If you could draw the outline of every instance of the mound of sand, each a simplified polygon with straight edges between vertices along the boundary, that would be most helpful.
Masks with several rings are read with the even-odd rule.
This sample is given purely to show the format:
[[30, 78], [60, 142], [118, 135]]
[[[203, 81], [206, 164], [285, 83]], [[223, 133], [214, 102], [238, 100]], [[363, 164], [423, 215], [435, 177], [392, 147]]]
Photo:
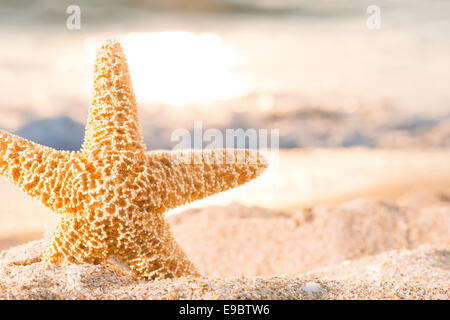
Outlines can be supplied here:
[[450, 245], [450, 203], [442, 202], [435, 202], [429, 207], [420, 208], [403, 206], [367, 199], [360, 199], [340, 205], [336, 208], [319, 206], [289, 214], [258, 208], [249, 208], [237, 205], [225, 207], [212, 207], [190, 210], [169, 218], [175, 237], [202, 273], [209, 276], [274, 276], [282, 274], [295, 275], [317, 268], [390, 250], [413, 248], [425, 243]]
[[169, 218], [175, 236], [205, 278], [186, 278], [156, 281], [140, 281], [112, 261], [101, 265], [69, 265], [55, 266], [42, 261], [42, 255], [47, 245], [47, 239], [32, 242], [0, 252], [0, 299], [380, 299], [450, 299], [450, 203], [447, 197], [420, 193], [403, 197], [395, 204], [366, 199], [357, 200], [335, 207], [318, 206], [289, 214], [260, 208], [251, 208], [237, 205], [189, 210]]
[[371, 257], [344, 263], [335, 267], [300, 276], [256, 277], [228, 277], [184, 278], [155, 281], [138, 281], [114, 264], [53, 266], [41, 261], [41, 253], [47, 244], [42, 239], [5, 251], [0, 258], [0, 299], [449, 299], [450, 280], [450, 246], [437, 248], [422, 246], [413, 250], [394, 251]]

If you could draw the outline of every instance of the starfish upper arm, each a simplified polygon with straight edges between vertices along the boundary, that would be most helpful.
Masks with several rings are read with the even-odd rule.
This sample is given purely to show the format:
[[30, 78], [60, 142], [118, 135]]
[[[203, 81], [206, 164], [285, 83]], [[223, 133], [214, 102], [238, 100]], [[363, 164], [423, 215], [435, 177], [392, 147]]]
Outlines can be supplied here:
[[41, 201], [48, 207], [57, 212], [69, 212], [74, 210], [74, 194], [72, 186], [75, 171], [77, 166], [74, 166], [74, 161], [77, 157], [75, 153], [60, 151], [32, 142], [20, 137], [0, 130], [0, 175], [4, 176], [7, 180], [32, 197]]
[[[148, 175], [149, 183], [154, 186], [154, 192], [160, 196], [154, 202], [153, 206], [163, 211], [239, 186], [257, 177], [267, 166], [266, 160], [259, 152], [251, 150], [215, 149], [217, 150], [161, 152], [150, 152], [146, 154], [147, 158]], [[157, 190], [163, 190], [162, 194]]]

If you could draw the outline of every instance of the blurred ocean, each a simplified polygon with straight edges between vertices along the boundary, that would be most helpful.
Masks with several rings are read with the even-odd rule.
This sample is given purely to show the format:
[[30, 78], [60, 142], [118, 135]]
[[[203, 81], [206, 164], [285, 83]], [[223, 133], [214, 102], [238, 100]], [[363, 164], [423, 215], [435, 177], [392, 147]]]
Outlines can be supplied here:
[[[192, 129], [194, 120], [202, 120], [205, 128], [279, 128], [281, 147], [342, 147], [359, 145], [373, 147], [450, 147], [450, 141], [450, 2], [445, 0], [377, 1], [354, 0], [344, 1], [256, 0], [214, 1], [208, 0], [172, 1], [117, 0], [111, 1], [3, 0], [0, 4], [0, 128], [10, 130], [35, 141], [62, 149], [76, 149], [81, 143], [89, 103], [95, 49], [101, 40], [111, 36], [121, 40], [128, 57], [141, 117], [144, 136], [149, 148], [169, 148], [176, 144], [170, 137], [172, 131], [178, 128]], [[67, 7], [74, 4], [81, 8], [81, 30], [70, 30], [66, 27]], [[381, 8], [381, 29], [368, 30], [366, 9], [373, 3]]]

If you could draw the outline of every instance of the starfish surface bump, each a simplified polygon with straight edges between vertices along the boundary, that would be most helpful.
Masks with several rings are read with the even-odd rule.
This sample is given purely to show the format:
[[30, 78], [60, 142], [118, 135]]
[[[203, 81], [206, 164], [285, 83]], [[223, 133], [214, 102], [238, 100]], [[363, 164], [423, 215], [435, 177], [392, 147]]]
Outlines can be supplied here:
[[59, 214], [59, 221], [44, 259], [53, 264], [74, 263], [100, 263], [111, 257], [126, 265], [140, 277], [151, 279], [198, 275], [195, 268], [175, 241], [162, 214], [170, 209], [240, 185], [256, 177], [267, 165], [265, 160], [257, 151], [225, 149], [183, 152], [147, 152], [139, 128], [136, 103], [125, 56], [119, 42], [108, 40], [99, 49], [96, 60], [94, 78], [94, 91], [89, 112], [83, 148], [77, 152], [58, 151], [32, 142], [0, 130], [0, 174], [20, 189]]

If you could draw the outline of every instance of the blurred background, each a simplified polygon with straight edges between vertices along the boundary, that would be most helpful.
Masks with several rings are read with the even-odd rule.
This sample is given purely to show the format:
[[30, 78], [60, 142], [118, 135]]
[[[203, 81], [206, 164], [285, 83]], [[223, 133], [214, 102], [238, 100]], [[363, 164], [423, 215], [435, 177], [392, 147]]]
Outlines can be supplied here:
[[[171, 133], [178, 128], [193, 129], [194, 120], [202, 120], [204, 128], [278, 129], [280, 151], [275, 165], [265, 176], [247, 187], [209, 201], [226, 203], [238, 201], [248, 204], [286, 209], [318, 203], [336, 202], [362, 195], [392, 197], [412, 187], [442, 188], [449, 185], [450, 109], [450, 18], [450, 2], [443, 0], [412, 0], [407, 2], [387, 0], [310, 1], [296, 0], [115, 0], [111, 1], [3, 0], [0, 4], [0, 128], [48, 146], [66, 150], [78, 150], [82, 143], [90, 96], [95, 53], [100, 42], [111, 37], [121, 41], [127, 55], [139, 108], [142, 130], [149, 149], [171, 149], [178, 141], [171, 141]], [[0, 187], [0, 237], [8, 238], [17, 233], [39, 233], [45, 224], [51, 224], [55, 219], [49, 212], [2, 181]], [[70, 30], [66, 22], [73, 12], [65, 12], [70, 5], [80, 6], [81, 14], [80, 29]], [[380, 7], [380, 29], [369, 29], [367, 23], [371, 15], [366, 12], [369, 4]]]
[[[80, 146], [89, 103], [94, 57], [99, 42], [110, 36], [122, 41], [128, 57], [136, 93], [139, 103], [144, 134], [150, 148], [171, 148], [176, 143], [169, 140], [173, 128], [192, 128], [194, 119], [203, 121], [205, 127], [232, 128], [280, 128], [280, 147], [285, 148], [366, 146], [371, 147], [450, 147], [450, 36], [449, 2], [436, 0], [392, 1], [376, 1], [381, 11], [381, 28], [375, 30], [367, 28], [367, 8], [374, 1], [363, 1], [235, 0], [150, 1], [138, 0], [90, 1], [23, 1], [11, 0], [0, 3], [1, 48], [0, 57], [0, 127], [56, 147], [75, 150]], [[69, 30], [65, 24], [70, 15], [65, 11], [72, 4], [81, 8], [81, 30]]]

